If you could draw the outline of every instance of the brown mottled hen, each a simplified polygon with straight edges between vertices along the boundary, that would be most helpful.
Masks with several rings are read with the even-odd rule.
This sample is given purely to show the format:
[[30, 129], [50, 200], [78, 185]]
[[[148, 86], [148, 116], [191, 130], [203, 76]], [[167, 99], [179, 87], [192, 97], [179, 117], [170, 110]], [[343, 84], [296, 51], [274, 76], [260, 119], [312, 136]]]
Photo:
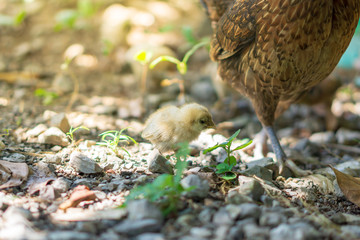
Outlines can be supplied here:
[[235, 89], [250, 99], [257, 115], [271, 141], [273, 148], [282, 173], [285, 162], [296, 173], [303, 174], [291, 161], [287, 160], [273, 128], [274, 120], [294, 102], [298, 100], [308, 90], [327, 77], [335, 67], [349, 44], [359, 20], [360, 0], [201, 0], [205, 6], [213, 23], [214, 33], [211, 44], [210, 57], [219, 63], [218, 71], [223, 80], [230, 84]]

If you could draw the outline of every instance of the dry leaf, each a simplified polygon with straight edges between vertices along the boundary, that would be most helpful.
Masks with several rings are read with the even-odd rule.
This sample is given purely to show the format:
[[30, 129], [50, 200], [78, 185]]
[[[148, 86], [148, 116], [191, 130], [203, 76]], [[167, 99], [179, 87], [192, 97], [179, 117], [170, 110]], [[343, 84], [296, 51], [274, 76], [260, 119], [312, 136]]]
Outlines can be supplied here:
[[331, 166], [329, 167], [332, 169], [336, 176], [338, 184], [341, 190], [344, 194], [347, 199], [355, 204], [360, 207], [360, 179], [358, 178], [353, 177], [347, 174], [341, 172]]
[[59, 207], [59, 209], [65, 210], [71, 207], [76, 207], [79, 203], [83, 201], [94, 200], [96, 199], [96, 196], [94, 192], [90, 190], [89, 189], [87, 186], [81, 185], [76, 187], [68, 200], [62, 203]]
[[0, 189], [17, 186], [21, 185], [23, 181], [27, 179], [29, 174], [29, 169], [26, 163], [16, 163], [0, 160], [0, 164], [2, 171], [3, 174], [7, 173], [8, 174], [12, 173], [10, 178], [11, 179], [7, 178], [9, 180], [0, 185]]

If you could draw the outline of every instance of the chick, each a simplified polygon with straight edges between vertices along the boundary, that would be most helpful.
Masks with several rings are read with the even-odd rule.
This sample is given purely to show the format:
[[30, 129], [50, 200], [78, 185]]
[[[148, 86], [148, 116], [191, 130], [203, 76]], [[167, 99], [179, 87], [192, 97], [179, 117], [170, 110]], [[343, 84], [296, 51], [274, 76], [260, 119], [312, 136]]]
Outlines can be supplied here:
[[185, 142], [190, 142], [196, 139], [202, 131], [208, 128], [216, 128], [210, 113], [206, 107], [195, 103], [191, 103], [183, 105], [179, 108], [174, 106], [170, 106], [164, 107], [151, 114], [145, 124], [145, 128], [142, 134], [142, 137], [148, 140], [161, 152], [167, 152], [171, 150], [175, 150], [178, 143]]

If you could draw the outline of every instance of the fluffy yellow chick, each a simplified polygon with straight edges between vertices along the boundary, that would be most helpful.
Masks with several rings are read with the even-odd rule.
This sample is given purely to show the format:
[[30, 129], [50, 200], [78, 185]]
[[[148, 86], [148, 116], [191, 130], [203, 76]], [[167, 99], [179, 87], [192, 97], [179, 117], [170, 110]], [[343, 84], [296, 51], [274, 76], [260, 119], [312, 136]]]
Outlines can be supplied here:
[[206, 107], [195, 103], [191, 103], [183, 105], [179, 108], [174, 106], [170, 106], [164, 107], [151, 114], [145, 124], [145, 128], [142, 134], [142, 137], [148, 140], [161, 152], [166, 152], [175, 149], [177, 144], [183, 142], [190, 142], [196, 139], [204, 129], [211, 128], [216, 128], [210, 113]]

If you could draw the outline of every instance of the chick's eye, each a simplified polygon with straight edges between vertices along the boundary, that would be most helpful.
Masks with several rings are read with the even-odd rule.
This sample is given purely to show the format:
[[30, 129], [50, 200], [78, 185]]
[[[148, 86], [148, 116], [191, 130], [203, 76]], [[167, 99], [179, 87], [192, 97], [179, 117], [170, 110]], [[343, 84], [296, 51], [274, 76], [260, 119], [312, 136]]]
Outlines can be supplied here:
[[201, 124], [205, 124], [206, 121], [202, 119], [200, 121]]

